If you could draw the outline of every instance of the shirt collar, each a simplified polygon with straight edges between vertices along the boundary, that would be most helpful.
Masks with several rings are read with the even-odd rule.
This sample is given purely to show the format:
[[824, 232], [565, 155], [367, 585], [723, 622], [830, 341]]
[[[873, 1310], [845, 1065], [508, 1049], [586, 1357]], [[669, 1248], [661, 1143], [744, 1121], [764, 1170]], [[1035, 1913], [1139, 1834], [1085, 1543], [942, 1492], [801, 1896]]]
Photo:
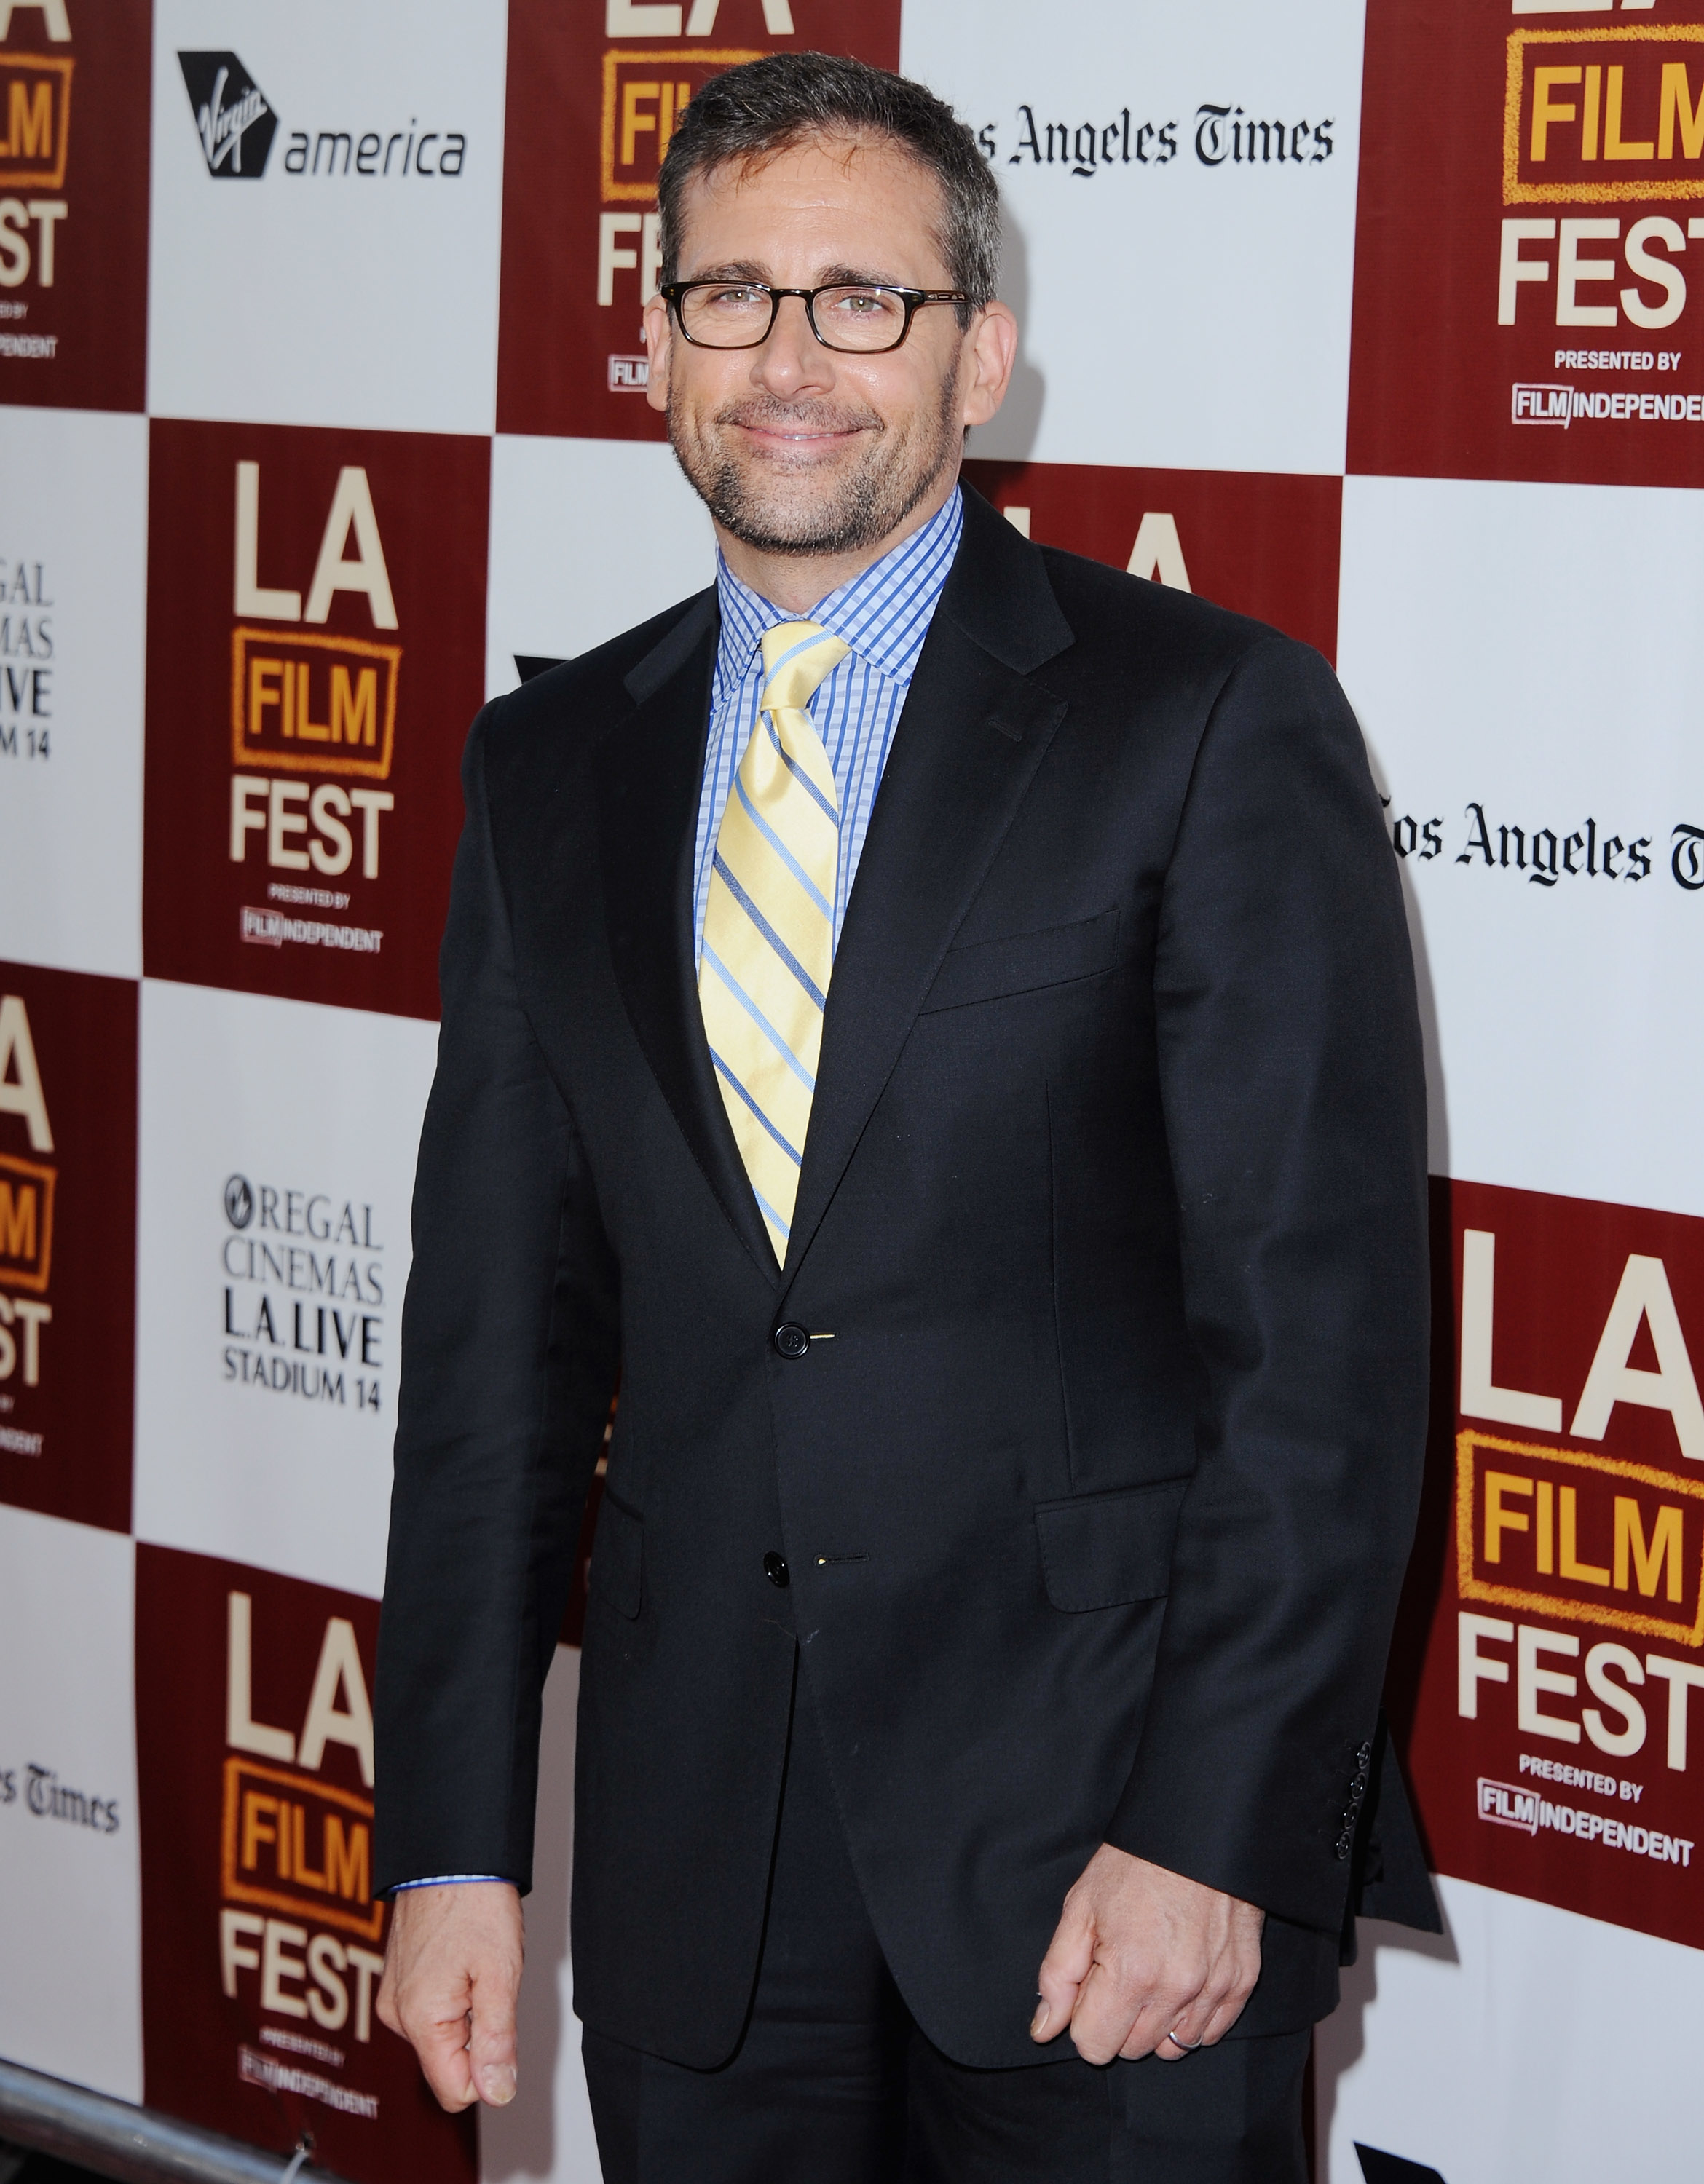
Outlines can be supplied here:
[[[852, 652], [901, 686], [908, 685], [915, 670], [936, 604], [956, 554], [963, 527], [962, 493], [956, 488], [946, 503], [927, 523], [813, 608], [808, 616], [842, 638]], [[717, 580], [722, 624], [717, 680], [736, 680], [750, 671], [767, 628], [793, 617], [768, 602], [735, 576], [718, 551]]]

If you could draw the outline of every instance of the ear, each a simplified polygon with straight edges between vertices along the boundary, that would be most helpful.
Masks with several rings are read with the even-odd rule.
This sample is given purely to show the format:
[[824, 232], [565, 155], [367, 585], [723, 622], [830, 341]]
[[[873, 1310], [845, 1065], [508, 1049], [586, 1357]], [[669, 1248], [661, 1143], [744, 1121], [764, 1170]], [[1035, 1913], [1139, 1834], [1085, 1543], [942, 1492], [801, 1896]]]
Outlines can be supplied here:
[[672, 317], [665, 300], [659, 295], [654, 295], [644, 307], [642, 326], [649, 363], [646, 398], [651, 408], [662, 411], [667, 409], [669, 366], [672, 354], [673, 332]]
[[1014, 315], [1007, 305], [995, 301], [985, 308], [969, 332], [965, 347], [969, 370], [963, 404], [963, 421], [967, 427], [984, 425], [996, 414], [1005, 397], [1016, 363], [1020, 333]]

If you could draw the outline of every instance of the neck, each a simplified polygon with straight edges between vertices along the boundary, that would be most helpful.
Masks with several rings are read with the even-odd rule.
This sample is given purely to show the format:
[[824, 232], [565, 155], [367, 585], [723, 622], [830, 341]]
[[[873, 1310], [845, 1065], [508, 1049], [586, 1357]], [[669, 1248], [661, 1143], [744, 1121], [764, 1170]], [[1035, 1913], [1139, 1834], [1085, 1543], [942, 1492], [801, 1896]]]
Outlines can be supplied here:
[[806, 616], [818, 603], [853, 579], [929, 522], [944, 505], [958, 483], [958, 465], [953, 463], [906, 517], [874, 543], [841, 554], [791, 554], [763, 550], [743, 543], [718, 523], [714, 526], [722, 553], [733, 574], [759, 596], [794, 616]]

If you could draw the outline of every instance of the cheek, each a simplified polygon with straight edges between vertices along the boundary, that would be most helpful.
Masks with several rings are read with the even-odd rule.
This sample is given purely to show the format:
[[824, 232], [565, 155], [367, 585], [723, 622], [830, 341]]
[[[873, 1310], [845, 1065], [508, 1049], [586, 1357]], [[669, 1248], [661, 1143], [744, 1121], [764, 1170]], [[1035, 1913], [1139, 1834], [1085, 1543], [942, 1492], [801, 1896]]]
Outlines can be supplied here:
[[902, 398], [907, 417], [913, 431], [931, 433], [937, 428], [943, 404], [957, 400], [956, 358], [937, 354], [932, 346], [919, 347], [915, 355], [908, 357]]
[[916, 360], [907, 357], [902, 368], [899, 359], [902, 351], [886, 361], [862, 365], [839, 374], [839, 393], [873, 410], [881, 420], [892, 439], [907, 441], [931, 426], [940, 403], [935, 377], [926, 365], [919, 370]]
[[755, 361], [762, 354], [761, 350], [717, 352], [695, 348], [677, 336], [671, 352], [670, 380], [674, 406], [683, 414], [700, 425], [709, 425], [725, 407], [749, 397], [753, 389]]

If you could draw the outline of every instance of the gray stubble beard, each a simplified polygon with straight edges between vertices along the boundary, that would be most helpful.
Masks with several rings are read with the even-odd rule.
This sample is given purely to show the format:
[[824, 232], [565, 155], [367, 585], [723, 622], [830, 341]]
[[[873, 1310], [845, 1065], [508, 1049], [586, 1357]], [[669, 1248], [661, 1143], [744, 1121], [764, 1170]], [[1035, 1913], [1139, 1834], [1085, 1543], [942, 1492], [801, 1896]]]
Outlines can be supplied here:
[[[956, 368], [941, 380], [933, 433], [925, 458], [909, 469], [904, 462], [909, 442], [888, 446], [886, 428], [851, 474], [838, 480], [832, 497], [822, 507], [804, 510], [804, 521], [784, 528], [750, 488], [754, 465], [743, 468], [730, 453], [716, 450], [688, 430], [679, 399], [671, 388], [667, 415], [671, 445], [683, 471], [717, 522], [753, 551], [799, 557], [841, 555], [874, 545], [897, 528], [932, 488], [962, 443], [954, 415], [958, 391]], [[762, 404], [742, 405], [736, 421], [801, 424], [826, 421], [807, 407], [795, 412], [779, 402], [766, 412]]]

